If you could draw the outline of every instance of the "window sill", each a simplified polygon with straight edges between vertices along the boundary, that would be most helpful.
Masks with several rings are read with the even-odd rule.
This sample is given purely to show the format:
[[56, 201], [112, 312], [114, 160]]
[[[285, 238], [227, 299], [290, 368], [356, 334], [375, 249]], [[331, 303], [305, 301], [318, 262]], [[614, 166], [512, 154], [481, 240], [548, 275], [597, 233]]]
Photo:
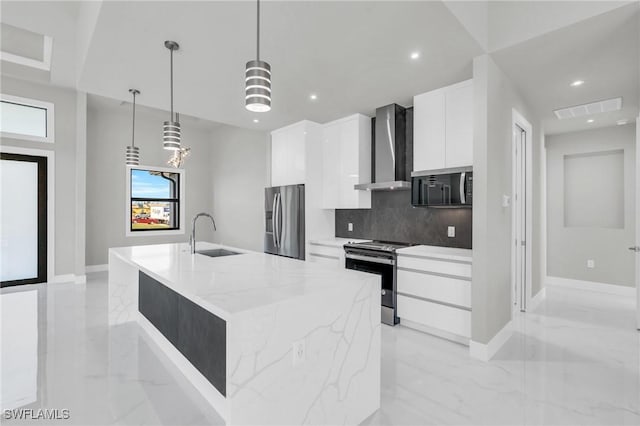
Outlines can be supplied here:
[[134, 237], [157, 236], [163, 236], [161, 235], [168, 236], [181, 235], [185, 235], [185, 232], [182, 228], [177, 230], [143, 231], [126, 231], [126, 237]]

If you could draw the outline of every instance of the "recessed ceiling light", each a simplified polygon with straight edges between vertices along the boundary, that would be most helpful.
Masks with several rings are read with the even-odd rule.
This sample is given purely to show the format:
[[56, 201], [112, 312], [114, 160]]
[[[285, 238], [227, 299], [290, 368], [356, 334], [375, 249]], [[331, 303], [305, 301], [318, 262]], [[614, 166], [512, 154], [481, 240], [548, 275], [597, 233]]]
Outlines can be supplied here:
[[420, 57], [420, 53], [416, 51], [417, 52], [412, 52], [410, 56], [411, 59], [415, 60], [419, 58]]
[[594, 119], [589, 119], [588, 118], [587, 123], [593, 123], [594, 121]]
[[311, 100], [315, 100], [317, 99], [317, 95], [315, 94], [311, 94], [310, 97]]
[[258, 123], [259, 121], [259, 119], [253, 119], [254, 124], [255, 123]]
[[582, 80], [575, 80], [569, 85], [572, 87], [577, 87], [583, 85], [585, 82]]
[[625, 119], [621, 119], [616, 122], [617, 125], [623, 125], [627, 124], [628, 121]]

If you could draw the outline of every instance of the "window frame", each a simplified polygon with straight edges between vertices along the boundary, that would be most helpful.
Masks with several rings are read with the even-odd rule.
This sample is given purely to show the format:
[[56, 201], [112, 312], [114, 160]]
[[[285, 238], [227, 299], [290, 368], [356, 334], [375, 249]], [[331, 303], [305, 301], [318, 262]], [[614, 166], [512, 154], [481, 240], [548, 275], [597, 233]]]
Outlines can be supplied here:
[[[186, 174], [184, 169], [169, 168], [163, 167], [127, 165], [125, 168], [126, 172], [125, 183], [126, 181], [126, 196], [125, 219], [125, 237], [132, 237], [181, 235], [185, 235], [185, 182]], [[175, 173], [179, 175], [177, 204], [178, 204], [178, 229], [131, 230], [131, 214], [132, 203], [131, 184], [131, 178], [132, 170], [139, 170], [154, 171], [168, 173]], [[159, 201], [164, 199], [156, 199]]]
[[18, 133], [14, 133], [0, 130], [0, 136], [3, 138], [7, 138], [30, 141], [48, 143], [55, 143], [55, 108], [53, 103], [44, 101], [9, 95], [0, 92], [0, 102], [10, 103], [20, 105], [27, 107], [42, 109], [46, 110], [46, 135], [45, 137], [29, 135]]

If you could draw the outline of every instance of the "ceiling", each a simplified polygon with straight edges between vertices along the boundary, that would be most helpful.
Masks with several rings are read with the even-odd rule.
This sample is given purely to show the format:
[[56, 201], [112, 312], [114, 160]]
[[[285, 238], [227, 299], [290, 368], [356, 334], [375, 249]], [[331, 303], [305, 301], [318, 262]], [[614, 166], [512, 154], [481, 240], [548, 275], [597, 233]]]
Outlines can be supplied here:
[[[511, 79], [531, 106], [536, 110], [542, 120], [545, 133], [550, 134], [582, 130], [591, 127], [602, 127], [615, 125], [617, 120], [624, 119], [631, 123], [638, 114], [640, 63], [640, 3], [633, 3], [545, 34], [507, 48], [491, 53], [494, 60]], [[621, 111], [563, 120], [558, 120], [553, 113], [555, 109], [607, 99], [623, 96], [623, 103]], [[586, 81], [581, 87], [571, 87], [570, 83], [576, 80]], [[586, 123], [591, 117], [594, 123]]]
[[[595, 126], [613, 123], [618, 117], [633, 118], [638, 111], [638, 2], [620, 1], [319, 1], [262, 1], [262, 59], [270, 61], [273, 71], [273, 110], [268, 113], [249, 113], [244, 107], [244, 64], [255, 57], [255, 1], [1, 1], [1, 22], [54, 38], [50, 83], [74, 88], [128, 103], [131, 86], [142, 90], [138, 103], [165, 111], [169, 108], [169, 54], [162, 44], [167, 38], [180, 42], [181, 48], [175, 55], [175, 103], [177, 112], [206, 120], [257, 129], [270, 130], [305, 118], [322, 123], [357, 112], [372, 115], [376, 107], [394, 102], [411, 106], [413, 95], [472, 77], [472, 59], [488, 51], [543, 119], [546, 132], [556, 133], [586, 128], [584, 121], [559, 121], [553, 116], [552, 109], [623, 95], [623, 112], [599, 116]], [[568, 87], [568, 83], [577, 77], [587, 82], [578, 89]], [[418, 60], [409, 59], [411, 52], [420, 52]], [[12, 71], [3, 62], [3, 75]], [[313, 93], [318, 97], [314, 102], [308, 97]], [[23, 72], [20, 78], [31, 78]]]
[[[244, 65], [255, 56], [255, 2], [103, 2], [79, 84], [80, 89], [107, 97], [126, 99], [129, 87], [138, 87], [142, 92], [140, 104], [169, 109], [169, 53], [164, 47], [163, 40], [171, 39], [180, 43], [181, 49], [175, 53], [175, 109], [183, 113], [238, 126], [272, 129], [303, 119], [325, 122], [358, 112], [372, 115], [376, 107], [395, 102], [411, 106], [413, 95], [472, 77], [472, 57], [481, 53], [481, 48], [441, 2], [265, 2], [262, 7], [262, 57], [272, 65], [273, 108], [269, 114], [250, 113], [244, 107]], [[409, 56], [412, 51], [420, 51], [421, 58], [412, 62]], [[311, 92], [317, 95], [316, 102], [309, 99]]]

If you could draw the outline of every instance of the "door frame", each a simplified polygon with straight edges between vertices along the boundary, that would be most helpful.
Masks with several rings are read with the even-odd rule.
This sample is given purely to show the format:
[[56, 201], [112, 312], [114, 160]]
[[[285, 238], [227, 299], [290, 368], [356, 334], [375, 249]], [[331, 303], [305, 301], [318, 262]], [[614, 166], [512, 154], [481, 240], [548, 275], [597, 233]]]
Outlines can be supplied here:
[[[511, 241], [511, 292], [512, 316], [515, 311], [522, 311], [526, 312], [531, 303], [532, 295], [532, 250], [533, 188], [533, 150], [532, 146], [533, 136], [532, 126], [527, 119], [513, 107], [512, 112], [511, 139], [512, 163], [512, 177], [511, 208], [512, 212], [511, 217], [512, 224]], [[514, 145], [515, 147], [516, 126], [525, 131], [525, 165], [526, 169], [525, 176], [526, 181], [525, 184], [525, 258], [526, 263], [525, 280], [525, 306], [520, 309], [514, 304], [515, 294], [514, 288], [516, 283], [516, 249], [515, 245], [516, 225], [516, 210], [514, 207], [514, 198], [516, 182], [516, 159]]]
[[[640, 114], [636, 120], [636, 142], [635, 144], [636, 156], [635, 190], [635, 204], [636, 220], [635, 227], [636, 231], [635, 242], [635, 246], [640, 246], [640, 221], [638, 221], [638, 216], [640, 213]], [[635, 277], [637, 300], [636, 308], [637, 322], [637, 329], [640, 330], [640, 253], [635, 253]]]
[[0, 152], [9, 154], [13, 154], [44, 157], [47, 157], [47, 275], [46, 273], [47, 283], [54, 283], [55, 259], [55, 153], [51, 150], [35, 149], [4, 145], [0, 145]]

